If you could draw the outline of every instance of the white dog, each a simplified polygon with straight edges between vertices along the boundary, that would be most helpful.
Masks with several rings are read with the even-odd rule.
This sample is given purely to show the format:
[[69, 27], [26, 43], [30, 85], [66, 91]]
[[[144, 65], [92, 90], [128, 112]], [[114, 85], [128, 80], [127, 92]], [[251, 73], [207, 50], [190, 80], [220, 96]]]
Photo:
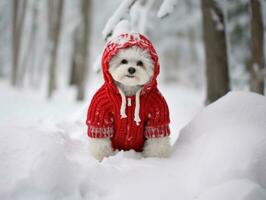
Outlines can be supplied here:
[[[139, 90], [148, 83], [149, 83], [153, 75], [154, 66], [148, 50], [144, 50], [136, 46], [131, 47], [123, 49], [118, 52], [118, 54], [113, 57], [109, 63], [109, 71], [117, 87], [127, 96], [136, 95]], [[167, 137], [148, 138], [145, 142], [143, 150], [143, 155], [146, 157], [167, 157], [170, 155], [171, 147], [168, 135]], [[110, 138], [90, 138], [90, 152], [96, 159], [101, 160], [105, 157], [110, 156], [114, 154]]]

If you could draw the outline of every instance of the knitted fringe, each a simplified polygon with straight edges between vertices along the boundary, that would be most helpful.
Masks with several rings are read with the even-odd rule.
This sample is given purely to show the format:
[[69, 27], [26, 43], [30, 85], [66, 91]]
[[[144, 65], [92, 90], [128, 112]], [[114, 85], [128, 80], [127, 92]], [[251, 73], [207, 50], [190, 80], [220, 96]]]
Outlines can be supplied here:
[[94, 138], [110, 138], [112, 137], [114, 132], [113, 127], [108, 127], [104, 128], [100, 127], [96, 127], [89, 125], [88, 130], [88, 136]]
[[145, 136], [146, 138], [150, 138], [163, 137], [168, 136], [170, 135], [170, 131], [168, 123], [167, 125], [163, 125], [154, 127], [150, 126], [145, 128]]

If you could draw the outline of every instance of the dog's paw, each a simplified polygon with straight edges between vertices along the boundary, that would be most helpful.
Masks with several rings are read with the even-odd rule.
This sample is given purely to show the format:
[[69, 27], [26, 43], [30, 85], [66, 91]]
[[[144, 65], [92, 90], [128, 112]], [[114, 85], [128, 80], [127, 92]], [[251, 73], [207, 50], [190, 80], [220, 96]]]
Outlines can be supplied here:
[[165, 158], [170, 156], [171, 152], [170, 138], [167, 136], [168, 137], [151, 138], [147, 139], [145, 143], [143, 151], [143, 155], [146, 157], [154, 157]]
[[96, 159], [100, 161], [105, 157], [106, 157], [110, 156], [114, 154], [114, 152], [112, 148], [111, 141], [109, 138], [89, 138], [89, 150], [91, 155]]

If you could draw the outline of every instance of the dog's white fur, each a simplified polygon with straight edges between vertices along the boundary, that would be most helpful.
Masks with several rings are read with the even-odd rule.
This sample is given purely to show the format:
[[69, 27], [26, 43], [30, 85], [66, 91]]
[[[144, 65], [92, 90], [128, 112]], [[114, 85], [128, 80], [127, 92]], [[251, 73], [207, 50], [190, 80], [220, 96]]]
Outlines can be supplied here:
[[[153, 75], [153, 62], [148, 51], [135, 46], [120, 50], [117, 55], [112, 58], [109, 64], [109, 71], [112, 76], [114, 80], [116, 85], [124, 92], [126, 96], [135, 95], [138, 90], [150, 81]], [[169, 141], [169, 137], [161, 137], [159, 138], [150, 138], [146, 140], [143, 151], [143, 155], [146, 157], [169, 157], [171, 150], [171, 146]], [[108, 138], [99, 139], [97, 138], [90, 138], [89, 144], [90, 148], [91, 155], [98, 160], [102, 160], [105, 156], [106, 157], [110, 156], [114, 154], [111, 144], [111, 140]], [[135, 73], [130, 74], [128, 70], [131, 66], [135, 69]], [[141, 60], [142, 65], [139, 64]]]
[[143, 151], [143, 155], [146, 157], [158, 157], [165, 158], [170, 156], [171, 152], [170, 138], [167, 136], [168, 137], [150, 138], [145, 141], [145, 143]]
[[89, 150], [91, 155], [96, 159], [100, 161], [105, 157], [108, 157], [114, 154], [111, 144], [111, 140], [108, 138], [100, 138], [102, 139], [96, 138], [89, 138]]

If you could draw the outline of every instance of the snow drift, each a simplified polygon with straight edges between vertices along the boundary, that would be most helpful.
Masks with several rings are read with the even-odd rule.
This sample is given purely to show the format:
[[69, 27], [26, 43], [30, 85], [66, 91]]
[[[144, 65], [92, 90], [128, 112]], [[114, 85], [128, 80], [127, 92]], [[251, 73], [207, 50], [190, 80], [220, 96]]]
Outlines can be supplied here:
[[206, 108], [200, 113], [182, 130], [179, 138], [175, 145], [172, 157], [168, 159], [149, 158], [145, 159], [138, 153], [132, 151], [126, 152], [119, 152], [115, 156], [105, 159], [100, 163], [89, 157], [87, 149], [87, 140], [84, 126], [77, 121], [62, 122], [53, 130], [40, 129], [37, 125], [32, 127], [24, 127], [10, 126], [0, 127], [0, 199], [6, 200], [27, 199], [106, 199], [110, 200], [129, 199], [153, 199], [212, 200], [266, 200], [266, 98], [256, 94], [240, 92], [232, 92]]
[[[182, 130], [179, 138], [175, 145], [175, 156], [178, 160], [183, 156], [183, 162], [187, 162], [196, 169], [192, 172], [198, 180], [194, 183], [197, 187], [198, 193], [203, 195], [205, 199], [248, 199], [253, 200], [262, 199], [266, 199], [266, 194], [264, 188], [266, 188], [266, 97], [252, 93], [238, 92], [231, 92], [205, 109], [199, 114]], [[209, 191], [218, 195], [212, 195], [203, 194]]]

